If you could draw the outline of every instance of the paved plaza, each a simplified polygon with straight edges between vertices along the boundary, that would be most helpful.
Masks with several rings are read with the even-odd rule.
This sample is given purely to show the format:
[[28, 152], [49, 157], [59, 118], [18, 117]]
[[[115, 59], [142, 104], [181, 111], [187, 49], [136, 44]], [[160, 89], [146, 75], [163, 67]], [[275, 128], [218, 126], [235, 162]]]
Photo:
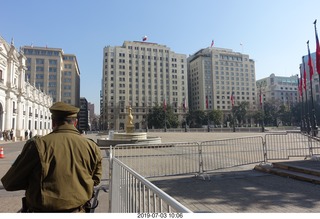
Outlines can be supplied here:
[[[209, 174], [211, 180], [204, 180], [193, 176], [165, 177], [150, 179], [154, 184], [194, 212], [229, 213], [306, 213], [312, 212], [316, 213], [320, 212], [320, 185], [316, 185], [311, 183], [300, 181], [260, 172], [253, 170], [254, 165], [249, 165], [236, 168], [232, 168], [221, 171], [216, 171]], [[153, 137], [161, 137], [163, 143], [172, 142], [195, 142], [244, 137], [253, 136], [262, 136], [266, 133], [247, 133], [202, 132], [179, 132], [175, 133], [171, 132], [156, 133], [148, 132], [148, 136]], [[17, 212], [21, 205], [21, 198], [23, 195], [23, 191], [13, 192], [6, 192], [0, 183], [0, 212]], [[6, 158], [0, 160], [0, 176], [1, 178], [18, 154], [17, 152], [10, 154], [6, 154]], [[95, 211], [108, 213], [108, 194], [101, 191], [99, 208]], [[102, 184], [108, 184], [108, 160], [104, 158], [104, 172]], [[106, 136], [96, 135], [90, 134], [89, 137], [95, 140]]]

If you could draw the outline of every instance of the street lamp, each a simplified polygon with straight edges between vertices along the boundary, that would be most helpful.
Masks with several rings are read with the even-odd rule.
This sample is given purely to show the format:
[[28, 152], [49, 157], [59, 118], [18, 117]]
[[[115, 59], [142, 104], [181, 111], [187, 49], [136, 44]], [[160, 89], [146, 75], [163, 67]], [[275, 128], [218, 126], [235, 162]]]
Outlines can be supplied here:
[[264, 124], [264, 110], [262, 100], [262, 86], [266, 87], [264, 86], [266, 86], [266, 81], [262, 81], [259, 83], [257, 83], [257, 85], [259, 88], [259, 93], [260, 107], [262, 116], [261, 127], [261, 132], [264, 132], [265, 131]]
[[145, 120], [145, 124], [146, 128], [145, 126], [146, 132], [148, 132], [148, 111], [149, 113], [148, 109], [148, 105], [147, 102], [148, 104], [147, 100], [148, 101], [146, 98], [146, 106], [145, 104], [146, 108]]

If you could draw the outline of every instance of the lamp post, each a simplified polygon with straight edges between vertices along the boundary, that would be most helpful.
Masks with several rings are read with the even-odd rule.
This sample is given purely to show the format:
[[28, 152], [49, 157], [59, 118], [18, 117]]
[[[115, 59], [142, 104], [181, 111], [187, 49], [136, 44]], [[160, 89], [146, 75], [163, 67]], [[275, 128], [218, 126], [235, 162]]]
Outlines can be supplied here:
[[210, 128], [209, 123], [210, 125], [209, 112], [209, 100], [210, 86], [208, 85], [206, 85], [207, 89], [206, 87], [206, 94], [207, 92], [206, 97], [206, 102], [207, 118], [207, 131], [210, 132]]
[[262, 86], [266, 87], [264, 86], [266, 86], [266, 81], [262, 81], [259, 83], [257, 83], [257, 85], [259, 88], [259, 92], [260, 106], [262, 118], [261, 123], [261, 132], [264, 132], [265, 131], [264, 124], [264, 110], [262, 100]]
[[145, 130], [146, 128], [146, 132], [148, 132], [148, 113], [146, 112], [145, 125], [146, 125]]
[[185, 123], [185, 132], [187, 132], [187, 112], [186, 99], [184, 101], [183, 108]]
[[235, 125], [235, 119], [234, 110], [234, 106], [232, 106], [232, 111], [233, 125], [233, 132], [236, 132]]
[[234, 107], [235, 99], [234, 95], [234, 91], [233, 89], [235, 88], [232, 88], [232, 90], [230, 98], [232, 106], [231, 110], [232, 112], [232, 117], [233, 123], [232, 121], [233, 125], [233, 132], [237, 131], [235, 129], [235, 118], [234, 111], [235, 111]]

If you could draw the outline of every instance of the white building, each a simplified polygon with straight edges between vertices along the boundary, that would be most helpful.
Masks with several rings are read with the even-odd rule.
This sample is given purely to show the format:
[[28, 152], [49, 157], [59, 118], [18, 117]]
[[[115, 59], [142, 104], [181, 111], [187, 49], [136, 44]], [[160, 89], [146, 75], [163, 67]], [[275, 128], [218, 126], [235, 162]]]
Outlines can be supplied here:
[[127, 105], [131, 105], [134, 117], [135, 129], [144, 129], [146, 126], [146, 116], [148, 111], [156, 104], [161, 105], [165, 98], [167, 104], [172, 106], [181, 121], [184, 113], [182, 105], [188, 94], [187, 75], [187, 66], [186, 55], [173, 52], [166, 46], [155, 43], [143, 42], [133, 41], [135, 42], [125, 41], [122, 46], [108, 46], [103, 49], [103, 70], [100, 113], [101, 117], [102, 129], [124, 129], [127, 112]]
[[274, 74], [272, 74], [268, 77], [257, 80], [256, 85], [257, 83], [257, 99], [261, 98], [260, 97], [260, 91], [261, 89], [262, 102], [273, 102], [286, 105], [291, 105], [297, 102], [298, 102], [298, 75], [294, 75], [289, 77], [285, 76], [277, 76]]
[[36, 88], [36, 87], [25, 81], [26, 62], [26, 58], [21, 50], [17, 52], [12, 39], [11, 44], [7, 43], [0, 35], [0, 127], [1, 131], [14, 129], [14, 138], [23, 139], [26, 130], [32, 131], [32, 135], [44, 135], [49, 133], [52, 129], [51, 116], [49, 109], [53, 102], [51, 96], [47, 95]]

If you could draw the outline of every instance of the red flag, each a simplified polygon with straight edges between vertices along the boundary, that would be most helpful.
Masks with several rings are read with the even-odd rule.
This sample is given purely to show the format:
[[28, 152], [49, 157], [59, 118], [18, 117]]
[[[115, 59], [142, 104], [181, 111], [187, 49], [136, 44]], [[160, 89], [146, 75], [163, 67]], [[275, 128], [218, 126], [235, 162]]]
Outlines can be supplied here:
[[212, 40], [211, 45], [211, 49], [214, 45], [214, 40]]
[[206, 96], [206, 109], [208, 109], [208, 96]]
[[316, 43], [316, 69], [319, 75], [320, 75], [320, 48], [318, 36], [317, 32], [316, 25], [317, 20], [316, 19], [314, 23], [315, 27], [315, 31]]
[[234, 105], [234, 92], [232, 91], [230, 98], [232, 104], [232, 108]]
[[166, 97], [164, 98], [163, 107], [165, 112], [166, 112], [166, 108], [167, 106], [166, 101]]
[[304, 71], [303, 76], [303, 87], [306, 92], [306, 81], [307, 79], [305, 66], [304, 57], [303, 58], [303, 67]]
[[184, 98], [183, 108], [185, 112], [187, 107], [186, 102], [186, 98]]
[[302, 78], [298, 78], [298, 86], [299, 96], [302, 97]]
[[260, 99], [260, 105], [262, 108], [262, 92], [260, 87], [260, 95], [259, 93]]
[[312, 59], [310, 53], [309, 45], [309, 41], [307, 42], [308, 48], [308, 62], [309, 72], [310, 76], [309, 74], [310, 78], [310, 81], [312, 81], [313, 71]]

